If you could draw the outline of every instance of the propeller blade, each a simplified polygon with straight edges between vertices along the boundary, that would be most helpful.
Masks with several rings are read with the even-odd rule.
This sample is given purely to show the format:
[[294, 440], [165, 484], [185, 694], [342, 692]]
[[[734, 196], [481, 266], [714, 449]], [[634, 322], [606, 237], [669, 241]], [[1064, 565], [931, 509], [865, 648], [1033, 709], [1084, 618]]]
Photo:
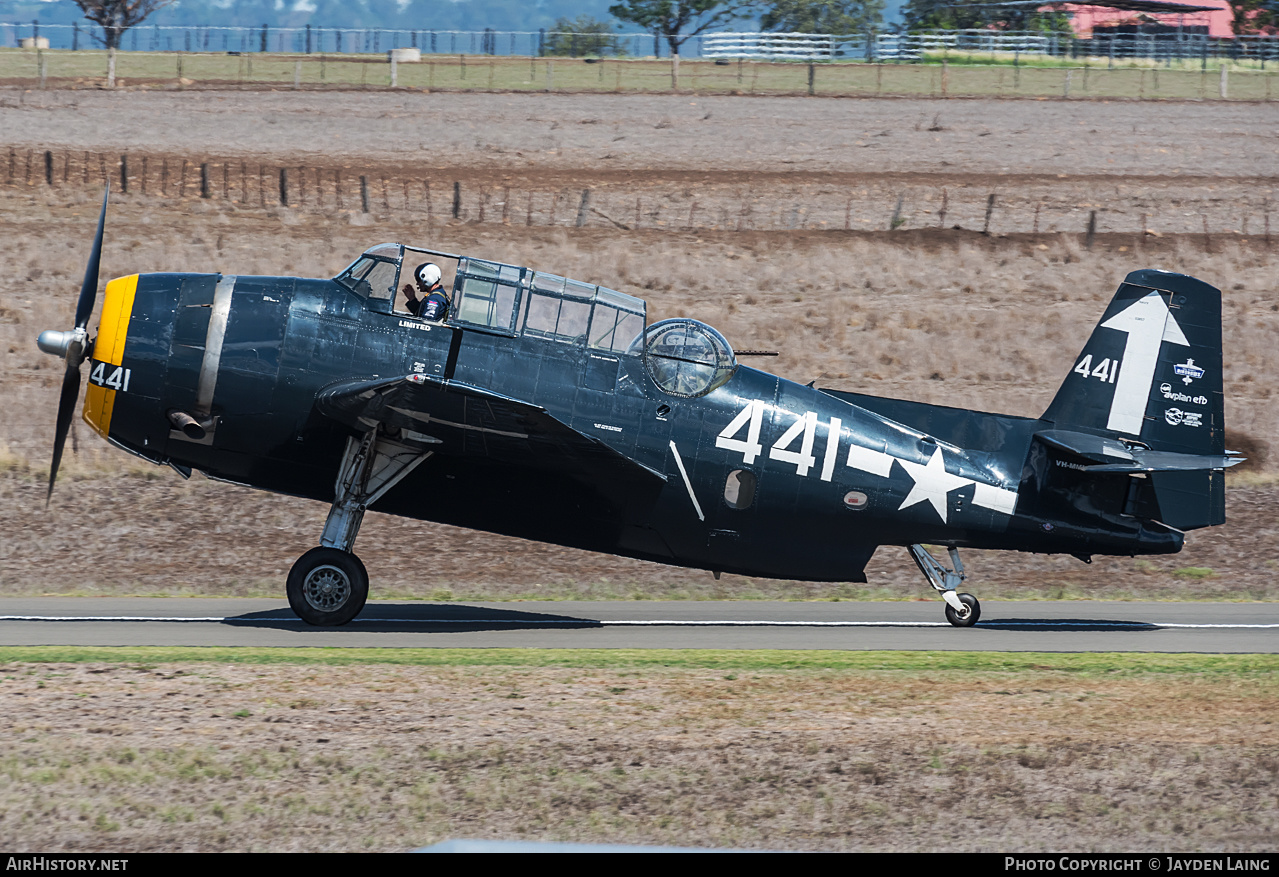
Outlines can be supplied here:
[[61, 352], [65, 358], [66, 366], [57, 415], [55, 437], [46, 502], [51, 498], [82, 381], [80, 367], [85, 357], [87, 341], [87, 326], [95, 305], [106, 214], [110, 189], [109, 180], [105, 192], [93, 245], [77, 305], [75, 317], [75, 329], [68, 333], [42, 333], [40, 347], [48, 352]]
[[96, 298], [105, 219], [109, 195], [110, 185], [108, 180], [98, 223], [93, 246], [78, 301], [75, 318], [75, 327], [82, 329], [86, 327], [93, 310]]
[[68, 364], [63, 381], [57, 417], [54, 448], [50, 470], [46, 503], [50, 500], [62, 457], [66, 438], [70, 427], [81, 384], [80, 366]]

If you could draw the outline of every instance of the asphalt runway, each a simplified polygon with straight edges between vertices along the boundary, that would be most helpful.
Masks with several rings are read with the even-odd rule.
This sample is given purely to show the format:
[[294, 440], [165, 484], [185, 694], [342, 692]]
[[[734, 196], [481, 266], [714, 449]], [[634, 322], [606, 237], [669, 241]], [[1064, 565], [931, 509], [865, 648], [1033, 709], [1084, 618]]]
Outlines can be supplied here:
[[437, 648], [441, 647], [520, 648], [951, 650], [993, 651], [1265, 653], [1279, 652], [1279, 603], [983, 602], [981, 621], [974, 628], [958, 629], [945, 622], [942, 602], [799, 603], [795, 602], [539, 602], [468, 604], [371, 601], [359, 618], [343, 628], [311, 628], [295, 618], [284, 600], [171, 598], [0, 598], [0, 645], [339, 647]]

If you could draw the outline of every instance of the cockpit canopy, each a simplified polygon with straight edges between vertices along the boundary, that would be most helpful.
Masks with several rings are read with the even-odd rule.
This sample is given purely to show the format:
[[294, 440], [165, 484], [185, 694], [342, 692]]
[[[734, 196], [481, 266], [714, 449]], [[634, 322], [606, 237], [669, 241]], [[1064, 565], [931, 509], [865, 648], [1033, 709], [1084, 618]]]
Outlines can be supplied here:
[[[398, 279], [407, 254], [421, 253], [453, 271], [450, 323], [510, 335], [519, 334], [619, 353], [625, 351], [643, 332], [646, 321], [645, 301], [607, 288], [521, 267], [392, 243], [373, 246], [334, 280], [368, 300], [369, 309], [390, 313], [394, 307]], [[406, 283], [412, 283], [412, 265], [402, 272]]]
[[[718, 331], [699, 321], [681, 318], [661, 321], [646, 329], [646, 303], [642, 300], [607, 288], [525, 268], [393, 243], [373, 246], [334, 280], [367, 300], [368, 309], [393, 314], [400, 273], [407, 254], [422, 254], [454, 273], [448, 323], [492, 333], [530, 337], [619, 354], [642, 355], [650, 377], [664, 393], [685, 398], [703, 395], [725, 384], [738, 368], [731, 346]], [[405, 282], [412, 283], [412, 265], [404, 273]]]
[[[404, 248], [398, 244], [380, 244], [365, 251], [360, 258], [334, 279], [340, 284], [373, 302], [393, 302]], [[383, 310], [375, 305], [374, 310]]]

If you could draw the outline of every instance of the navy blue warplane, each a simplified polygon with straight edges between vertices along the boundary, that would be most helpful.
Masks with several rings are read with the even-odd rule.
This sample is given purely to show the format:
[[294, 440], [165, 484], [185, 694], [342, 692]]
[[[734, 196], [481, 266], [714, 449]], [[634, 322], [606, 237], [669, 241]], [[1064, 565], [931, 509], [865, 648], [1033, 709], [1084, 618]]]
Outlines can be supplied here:
[[[957, 589], [964, 580], [960, 547], [1071, 554], [1077, 557], [1176, 553], [1187, 530], [1224, 522], [1224, 469], [1240, 459], [1224, 449], [1220, 291], [1193, 278], [1152, 269], [1127, 276], [1042, 417], [993, 414], [806, 386], [742, 365], [721, 333], [694, 319], [647, 322], [645, 302], [620, 292], [519, 266], [392, 243], [372, 247], [334, 279], [196, 274], [136, 274], [108, 282], [96, 338], [86, 330], [96, 298], [106, 199], [71, 332], [44, 332], [39, 346], [66, 361], [49, 484], [52, 493], [86, 358], [90, 377], [82, 417], [112, 444], [149, 461], [264, 490], [311, 498], [332, 505], [319, 544], [295, 563], [285, 589], [294, 612], [313, 625], [341, 625], [359, 614], [368, 596], [368, 573], [351, 550], [366, 509], [715, 572], [818, 581], [866, 581], [864, 567], [880, 545], [906, 546], [957, 627], [977, 623], [980, 602]], [[396, 310], [398, 284], [427, 259], [453, 272], [451, 311], [441, 323]], [[946, 546], [952, 563], [944, 566], [924, 545]]]

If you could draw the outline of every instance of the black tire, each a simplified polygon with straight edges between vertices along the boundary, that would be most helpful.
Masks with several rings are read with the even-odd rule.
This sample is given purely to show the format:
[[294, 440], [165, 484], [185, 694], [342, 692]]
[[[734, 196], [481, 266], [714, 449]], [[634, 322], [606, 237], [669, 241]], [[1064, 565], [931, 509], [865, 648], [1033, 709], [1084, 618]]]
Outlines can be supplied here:
[[316, 626], [339, 626], [347, 624], [363, 610], [368, 594], [368, 574], [363, 564], [355, 555], [332, 548], [318, 547], [307, 552], [292, 566], [287, 581], [286, 592], [291, 607], [297, 616], [307, 623]]
[[970, 609], [968, 616], [963, 618], [947, 603], [945, 607], [945, 614], [948, 622], [957, 627], [970, 627], [976, 624], [980, 617], [981, 612], [980, 603], [973, 595], [966, 593], [957, 594], [959, 600]]

